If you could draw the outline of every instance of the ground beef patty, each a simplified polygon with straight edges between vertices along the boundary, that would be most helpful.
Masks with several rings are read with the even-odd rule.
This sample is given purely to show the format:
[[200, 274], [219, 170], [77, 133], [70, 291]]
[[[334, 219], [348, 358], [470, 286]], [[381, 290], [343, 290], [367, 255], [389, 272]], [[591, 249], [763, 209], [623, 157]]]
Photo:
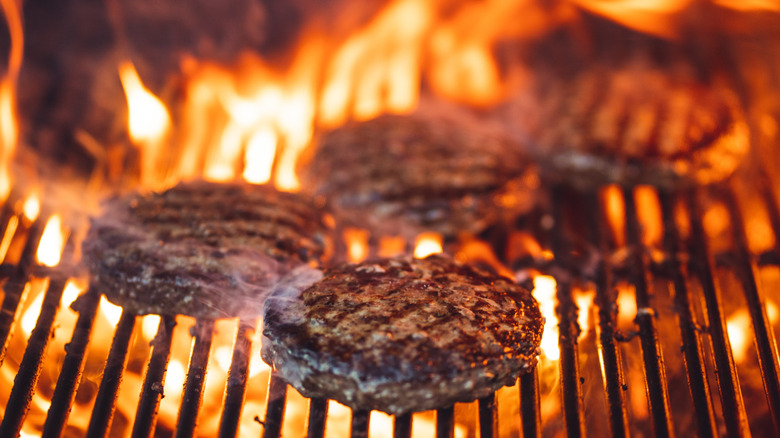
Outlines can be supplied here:
[[323, 279], [302, 292], [279, 290], [269, 297], [265, 306], [263, 357], [288, 382], [305, 396], [331, 398], [354, 408], [379, 410], [394, 414], [440, 408], [486, 396], [502, 386], [513, 383], [518, 375], [534, 367], [544, 322], [536, 302], [527, 290], [507, 279], [486, 274], [441, 256], [432, 256], [425, 259], [396, 259], [342, 265], [326, 270]]
[[212, 318], [260, 315], [262, 303], [272, 287], [288, 272], [299, 266], [318, 266], [327, 249], [328, 231], [324, 213], [308, 198], [295, 194], [280, 192], [269, 186], [253, 186], [246, 184], [219, 184], [196, 182], [179, 185], [164, 192], [145, 195], [135, 194], [107, 201], [99, 217], [94, 218], [83, 246], [84, 260], [92, 275], [92, 284], [111, 301], [134, 313], [179, 314]]
[[656, 67], [640, 62], [630, 62], [625, 65], [587, 68], [572, 77], [543, 79], [534, 98], [525, 100], [526, 110], [512, 123], [526, 127], [531, 153], [542, 165], [545, 178], [572, 183], [576, 186], [587, 188], [609, 183], [626, 185], [649, 184], [661, 187], [674, 187], [692, 183], [707, 184], [723, 180], [734, 172], [748, 150], [748, 131], [740, 113], [736, 97], [726, 89], [701, 83], [679, 66]]
[[304, 186], [327, 198], [341, 223], [371, 230], [383, 235], [415, 236], [422, 231], [435, 231], [450, 235], [460, 231], [478, 232], [503, 217], [509, 219], [528, 208], [531, 198], [522, 178], [528, 166], [520, 153], [520, 148], [498, 132], [490, 130], [471, 120], [461, 123], [455, 117], [412, 115], [408, 116], [384, 115], [372, 120], [352, 123], [323, 135], [310, 162], [303, 170]]

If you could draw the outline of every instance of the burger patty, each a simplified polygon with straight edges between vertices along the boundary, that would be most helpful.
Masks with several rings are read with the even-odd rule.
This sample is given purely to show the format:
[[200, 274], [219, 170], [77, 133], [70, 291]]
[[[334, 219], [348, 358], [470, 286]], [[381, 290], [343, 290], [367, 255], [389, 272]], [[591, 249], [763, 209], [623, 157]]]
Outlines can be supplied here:
[[341, 223], [371, 230], [382, 235], [414, 236], [423, 231], [435, 231], [448, 234], [464, 231], [478, 232], [502, 218], [510, 218], [529, 208], [530, 195], [520, 179], [528, 167], [517, 146], [499, 133], [444, 117], [384, 115], [368, 121], [352, 123], [323, 135], [309, 164], [303, 170], [303, 179], [315, 194], [326, 197]]
[[536, 302], [527, 290], [507, 279], [490, 275], [440, 256], [432, 256], [425, 259], [394, 259], [336, 266], [325, 271], [323, 279], [301, 292], [282, 290], [271, 295], [264, 306], [263, 357], [286, 381], [305, 396], [331, 398], [356, 409], [374, 409], [394, 414], [440, 408], [486, 396], [502, 386], [514, 383], [517, 376], [535, 366], [544, 321]]
[[577, 186], [586, 188], [609, 183], [626, 185], [647, 184], [668, 188], [692, 183], [707, 184], [725, 179], [735, 171], [748, 149], [748, 129], [740, 113], [736, 97], [728, 90], [703, 84], [678, 67], [658, 68], [637, 62], [617, 67], [593, 68], [582, 71], [572, 79], [551, 79], [525, 110], [520, 123], [528, 128], [532, 153], [542, 165], [543, 174], [549, 179], [571, 182]]
[[84, 260], [91, 273], [93, 287], [97, 287], [111, 301], [128, 311], [140, 314], [180, 314], [212, 318], [259, 315], [265, 297], [284, 275], [300, 266], [318, 266], [328, 250], [329, 229], [326, 225], [326, 215], [308, 197], [276, 191], [273, 187], [196, 182], [181, 184], [164, 192], [145, 195], [135, 194], [107, 201], [100, 217], [94, 218], [83, 246]]

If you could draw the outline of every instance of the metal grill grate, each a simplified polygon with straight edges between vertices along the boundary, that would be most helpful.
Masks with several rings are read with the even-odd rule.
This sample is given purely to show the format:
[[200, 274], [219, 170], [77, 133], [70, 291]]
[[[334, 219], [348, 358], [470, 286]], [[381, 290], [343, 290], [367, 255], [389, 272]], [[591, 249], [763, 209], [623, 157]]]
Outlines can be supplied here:
[[[749, 426], [772, 424], [780, 435], [780, 388], [777, 349], [773, 331], [760, 290], [760, 266], [778, 266], [780, 244], [763, 254], [750, 254], [744, 210], [736, 190], [725, 186], [672, 193], [657, 193], [664, 229], [661, 260], [643, 246], [641, 214], [634, 190], [623, 190], [626, 251], [619, 260], [603, 195], [554, 187], [549, 192], [551, 226], [540, 229], [539, 237], [553, 252], [556, 258], [540, 269], [556, 277], [559, 327], [558, 396], [562, 418], [558, 427], [542, 423], [541, 402], [546, 395], [540, 384], [539, 368], [519, 379], [519, 424], [524, 436], [543, 436], [563, 429], [569, 437], [588, 435], [595, 415], [612, 436], [627, 436], [640, 427], [650, 426], [657, 437], [694, 432], [702, 436], [749, 436]], [[0, 436], [16, 436], [23, 426], [32, 400], [66, 279], [35, 265], [34, 252], [41, 235], [42, 220], [16, 230], [17, 237], [25, 241], [18, 263], [3, 265], [4, 295], [0, 317], [0, 340], [6, 349], [24, 298], [24, 285], [31, 276], [51, 276], [38, 319], [29, 337], [0, 426]], [[45, 436], [63, 435], [79, 384], [99, 303], [98, 291], [88, 291], [74, 306], [79, 316], [65, 353], [42, 430]], [[741, 294], [752, 323], [765, 400], [764, 410], [746, 406], [726, 326], [723, 294]], [[88, 436], [108, 436], [138, 318], [124, 313], [117, 324], [87, 430]], [[153, 436], [170, 356], [174, 317], [163, 317], [151, 346], [132, 431], [133, 436]], [[214, 330], [214, 321], [198, 320], [192, 330], [193, 346], [174, 435], [192, 436], [196, 428]], [[241, 417], [254, 413], [242, 411], [247, 385], [254, 321], [240, 322], [230, 365], [218, 435], [237, 436]], [[664, 349], [656, 299], [659, 284], [666, 284], [675, 309], [670, 311], [676, 320], [692, 412], [680, 410], [670, 395], [670, 377], [665, 355], [677, 354]], [[586, 347], [579, 344], [578, 310], [572, 291], [585, 282], [594, 285], [598, 316], [595, 334], [599, 362], [584, 360], [579, 356]], [[645, 423], [635, 419], [629, 406], [623, 345], [638, 338], [649, 416]], [[271, 373], [266, 410], [261, 421], [265, 437], [280, 436], [285, 418], [287, 385]], [[715, 254], [703, 224], [706, 207], [714, 202], [724, 206], [728, 213], [730, 249]], [[618, 330], [615, 284], [622, 280], [634, 286], [637, 307], [636, 332], [628, 335]], [[475, 424], [481, 437], [498, 436], [499, 424], [510, 419], [498, 416], [500, 400], [493, 396], [478, 400]], [[309, 403], [307, 436], [323, 437], [328, 421], [328, 401], [316, 398]], [[773, 231], [780, 223], [777, 200], [766, 178], [755, 183]], [[437, 411], [435, 428], [438, 436], [453, 436], [457, 414], [453, 407]], [[370, 412], [357, 411], [351, 416], [352, 437], [368, 436]], [[413, 423], [411, 414], [395, 418], [395, 437], [410, 437]], [[585, 377], [600, 375], [600, 396], [585, 392]], [[740, 287], [724, 289], [721, 272], [732, 274]], [[0, 217], [6, 225], [15, 212], [7, 205]], [[596, 262], [583, 269], [588, 252], [597, 253]], [[677, 213], [685, 213], [687, 229], [681, 230]], [[684, 417], [693, 417], [692, 426], [686, 426]], [[762, 418], [753, 418], [754, 412], [765, 412]], [[602, 399], [601, 407], [588, 401]]]

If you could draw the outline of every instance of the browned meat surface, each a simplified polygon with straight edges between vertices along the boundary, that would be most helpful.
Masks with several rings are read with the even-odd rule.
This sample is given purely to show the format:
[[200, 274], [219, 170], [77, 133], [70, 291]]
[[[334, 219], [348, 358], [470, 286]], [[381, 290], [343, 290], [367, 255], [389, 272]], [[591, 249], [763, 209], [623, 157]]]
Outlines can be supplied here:
[[736, 97], [723, 87], [704, 85], [680, 66], [656, 67], [637, 61], [621, 66], [589, 67], [571, 78], [547, 78], [531, 99], [527, 99], [521, 104], [526, 106], [514, 123], [524, 127], [531, 146], [531, 152], [542, 165], [543, 174], [549, 179], [573, 183], [577, 186], [587, 188], [609, 183], [628, 185], [647, 184], [664, 187], [673, 187], [689, 183], [706, 184], [722, 180], [732, 174], [741, 162], [748, 149], [747, 127], [741, 117]]
[[520, 178], [527, 169], [527, 162], [520, 154], [520, 148], [498, 132], [484, 129], [441, 116], [434, 117], [385, 115], [369, 121], [349, 124], [323, 136], [309, 165], [303, 169], [303, 180], [315, 194], [327, 197], [341, 223], [367, 229], [385, 235], [413, 236], [422, 231], [435, 231], [450, 235], [460, 231], [478, 232], [501, 219], [509, 219], [528, 208], [532, 197]]
[[457, 402], [469, 402], [516, 380], [517, 376], [535, 366], [544, 320], [530, 292], [507, 279], [486, 274], [441, 256], [432, 256], [423, 260], [395, 259], [337, 266], [326, 271], [323, 279], [302, 292], [277, 291], [267, 300], [265, 308], [263, 356], [291, 385], [306, 396], [332, 398], [353, 408], [381, 410], [392, 414], [441, 408]]
[[83, 248], [85, 262], [91, 272], [92, 284], [111, 301], [134, 313], [177, 314], [214, 318], [260, 315], [264, 298], [275, 284], [292, 269], [305, 265], [318, 266], [327, 251], [328, 228], [325, 224], [323, 212], [307, 197], [277, 191], [269, 186], [197, 182], [179, 185], [162, 193], [143, 195], [136, 194], [108, 201], [99, 217], [94, 218]]

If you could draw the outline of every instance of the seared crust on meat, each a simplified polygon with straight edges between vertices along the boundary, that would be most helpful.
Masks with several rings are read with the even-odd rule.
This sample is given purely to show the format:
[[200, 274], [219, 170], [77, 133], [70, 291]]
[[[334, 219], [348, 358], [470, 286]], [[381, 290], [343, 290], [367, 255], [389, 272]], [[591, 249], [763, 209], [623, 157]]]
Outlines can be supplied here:
[[478, 232], [503, 218], [510, 219], [529, 208], [531, 197], [520, 178], [527, 170], [527, 161], [520, 154], [520, 148], [498, 132], [465, 125], [444, 117], [384, 115], [372, 120], [352, 123], [323, 135], [309, 164], [303, 170], [304, 186], [327, 198], [340, 222], [384, 235], [416, 236], [420, 231], [435, 231], [450, 235], [463, 231]]
[[613, 183], [629, 186], [644, 184], [670, 188], [688, 184], [707, 184], [723, 180], [732, 174], [742, 161], [749, 148], [748, 130], [735, 95], [722, 87], [703, 84], [677, 66], [658, 68], [638, 62], [616, 67], [590, 67], [571, 79], [553, 79], [526, 109], [521, 125], [527, 125], [531, 152], [542, 165], [542, 173], [546, 178], [569, 183], [586, 189], [605, 184]]
[[527, 290], [507, 279], [486, 274], [441, 256], [432, 256], [425, 259], [396, 259], [342, 265], [326, 270], [323, 279], [299, 294], [273, 294], [267, 301], [265, 308], [263, 357], [285, 379], [305, 396], [332, 398], [353, 408], [381, 410], [393, 414], [447, 407], [456, 402], [468, 402], [514, 382], [518, 375], [535, 366], [544, 321], [536, 302]]
[[329, 230], [323, 212], [307, 197], [278, 191], [272, 187], [243, 184], [220, 184], [197, 182], [181, 184], [164, 192], [145, 195], [135, 194], [107, 201], [99, 217], [94, 218], [83, 246], [84, 258], [92, 276], [92, 284], [111, 301], [128, 311], [140, 314], [180, 314], [212, 318], [260, 315], [264, 299], [275, 284], [292, 269], [302, 265], [318, 266], [326, 255]]

